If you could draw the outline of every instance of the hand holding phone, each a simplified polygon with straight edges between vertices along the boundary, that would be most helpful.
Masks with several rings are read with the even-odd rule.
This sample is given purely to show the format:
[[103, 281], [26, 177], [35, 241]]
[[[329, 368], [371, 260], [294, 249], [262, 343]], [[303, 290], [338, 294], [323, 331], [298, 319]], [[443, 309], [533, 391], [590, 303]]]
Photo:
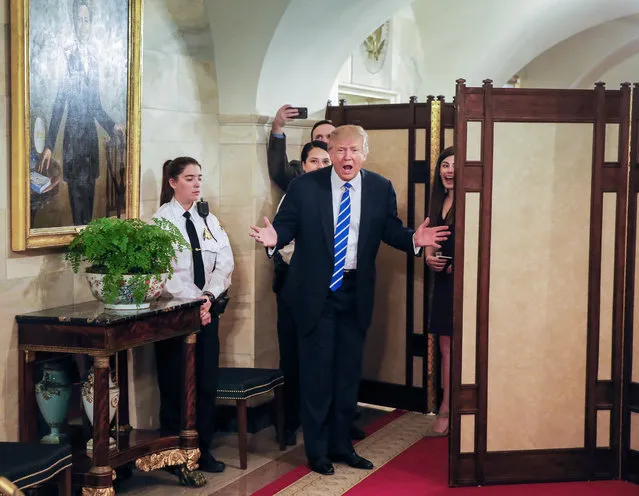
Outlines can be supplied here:
[[305, 107], [290, 107], [290, 110], [297, 110], [298, 112], [297, 116], [292, 116], [291, 119], [307, 119], [308, 117], [308, 109]]
[[431, 270], [435, 272], [440, 272], [445, 269], [447, 262], [445, 259], [440, 258], [436, 255], [430, 255], [426, 257], [426, 263]]

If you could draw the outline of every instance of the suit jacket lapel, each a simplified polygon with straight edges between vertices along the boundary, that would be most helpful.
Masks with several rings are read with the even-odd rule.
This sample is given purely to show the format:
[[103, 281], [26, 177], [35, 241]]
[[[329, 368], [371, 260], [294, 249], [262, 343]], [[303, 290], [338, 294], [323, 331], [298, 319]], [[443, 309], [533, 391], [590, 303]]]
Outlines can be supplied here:
[[373, 199], [373, 195], [367, 172], [363, 168], [360, 172], [362, 181], [361, 182], [362, 191], [361, 192], [361, 207], [358, 240], [358, 267], [359, 265], [359, 257], [363, 250], [363, 245], [368, 237], [368, 234], [370, 230], [372, 217], [370, 216]]
[[334, 230], [333, 207], [331, 177], [331, 173], [332, 167], [326, 168], [328, 172], [320, 183], [319, 206], [326, 245], [331, 255], [333, 254]]

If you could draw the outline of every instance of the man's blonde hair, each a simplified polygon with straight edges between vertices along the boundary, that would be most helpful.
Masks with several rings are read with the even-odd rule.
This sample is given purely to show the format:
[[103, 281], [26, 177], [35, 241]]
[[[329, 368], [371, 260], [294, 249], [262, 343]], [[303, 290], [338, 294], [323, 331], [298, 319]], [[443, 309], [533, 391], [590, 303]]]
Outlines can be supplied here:
[[363, 153], [368, 155], [368, 136], [365, 130], [361, 126], [355, 125], [342, 125], [334, 129], [329, 136], [328, 146], [329, 150], [333, 147], [333, 144], [339, 141], [350, 138], [361, 138], [363, 147]]

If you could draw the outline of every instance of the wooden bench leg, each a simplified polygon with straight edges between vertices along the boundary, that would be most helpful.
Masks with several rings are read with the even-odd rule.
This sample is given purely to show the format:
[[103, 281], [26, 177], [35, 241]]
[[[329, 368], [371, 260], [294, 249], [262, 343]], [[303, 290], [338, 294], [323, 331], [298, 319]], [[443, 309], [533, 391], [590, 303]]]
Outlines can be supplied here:
[[283, 385], [275, 387], [274, 393], [274, 397], [276, 413], [276, 427], [277, 438], [280, 450], [283, 451], [286, 449], [286, 444], [284, 428], [284, 406], [283, 389]]
[[238, 434], [238, 440], [240, 456], [240, 465], [241, 469], [247, 469], [247, 403], [245, 399], [241, 399], [236, 401], [237, 412]]
[[58, 477], [58, 492], [59, 496], [71, 496], [72, 487], [71, 480], [71, 467], [70, 467], [58, 474], [57, 479]]

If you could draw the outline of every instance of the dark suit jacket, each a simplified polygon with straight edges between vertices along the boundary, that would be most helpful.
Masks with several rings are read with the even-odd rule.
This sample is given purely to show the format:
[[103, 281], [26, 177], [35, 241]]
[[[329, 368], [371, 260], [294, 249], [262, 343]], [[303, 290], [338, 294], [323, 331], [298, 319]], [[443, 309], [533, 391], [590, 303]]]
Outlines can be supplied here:
[[[295, 239], [295, 249], [282, 294], [286, 302], [291, 306], [298, 329], [303, 333], [308, 333], [316, 326], [329, 291], [329, 286], [333, 271], [333, 254], [334, 228], [331, 177], [332, 166], [299, 176], [292, 182], [273, 224], [278, 236], [278, 249]], [[381, 241], [403, 251], [413, 252], [412, 231], [404, 227], [397, 216], [396, 195], [390, 180], [370, 171], [361, 170], [362, 178], [361, 209], [357, 259], [357, 317], [362, 331], [370, 326], [373, 308], [375, 277], [375, 260]]]
[[99, 175], [99, 148], [96, 122], [100, 124], [108, 134], [112, 136], [114, 123], [101, 106], [98, 65], [96, 57], [89, 53], [88, 62], [88, 70], [85, 70], [78, 45], [74, 44], [65, 51], [66, 61], [66, 73], [56, 96], [45, 146], [53, 151], [55, 146], [62, 117], [66, 106], [67, 112], [63, 141], [63, 176], [65, 181], [95, 181]]
[[271, 133], [269, 139], [267, 154], [267, 162], [270, 177], [285, 193], [291, 181], [297, 177], [303, 174], [303, 169], [300, 161], [294, 160], [289, 163], [286, 151], [286, 138], [275, 138]]

